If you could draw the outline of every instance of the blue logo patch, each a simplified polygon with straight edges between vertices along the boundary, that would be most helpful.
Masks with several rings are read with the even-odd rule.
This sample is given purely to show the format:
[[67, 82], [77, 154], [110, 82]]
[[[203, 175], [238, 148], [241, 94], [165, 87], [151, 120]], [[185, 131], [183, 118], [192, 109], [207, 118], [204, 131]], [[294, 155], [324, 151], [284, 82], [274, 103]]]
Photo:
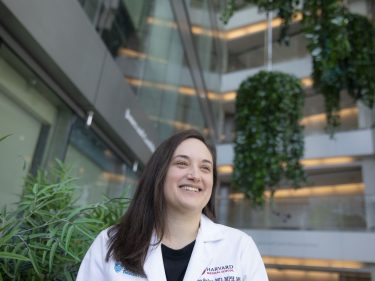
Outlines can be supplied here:
[[115, 272], [119, 272], [122, 271], [122, 267], [121, 263], [117, 262], [116, 262], [114, 266], [114, 268]]
[[120, 262], [116, 262], [114, 266], [114, 269], [116, 273], [123, 272], [121, 273], [126, 274], [132, 276], [140, 276], [138, 275], [137, 274], [130, 271], [123, 267], [121, 263]]

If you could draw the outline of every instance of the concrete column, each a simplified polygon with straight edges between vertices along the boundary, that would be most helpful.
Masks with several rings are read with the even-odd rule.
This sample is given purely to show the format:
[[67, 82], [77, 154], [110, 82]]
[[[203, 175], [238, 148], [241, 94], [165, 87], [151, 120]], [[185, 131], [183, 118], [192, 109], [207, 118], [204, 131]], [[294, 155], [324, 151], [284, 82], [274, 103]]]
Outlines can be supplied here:
[[375, 123], [375, 108], [371, 109], [363, 104], [362, 102], [358, 102], [357, 104], [358, 110], [358, 122], [359, 128], [363, 129], [366, 128], [371, 128]]
[[370, 270], [371, 278], [370, 280], [373, 281], [375, 281], [375, 266], [372, 266]]
[[365, 211], [367, 228], [375, 231], [375, 157], [369, 157], [371, 158], [366, 158], [362, 160], [362, 169], [363, 181], [365, 185], [365, 190], [364, 194], [365, 198]]
[[217, 194], [217, 198], [218, 198], [216, 207], [217, 207], [216, 211], [217, 219], [218, 217], [220, 223], [225, 224], [229, 223], [228, 222], [229, 202], [229, 188], [226, 184], [218, 186]]
[[[375, 156], [371, 155], [363, 158], [362, 163], [362, 172], [363, 182], [365, 185], [365, 190], [364, 194], [365, 198], [365, 210], [367, 229], [375, 229]], [[375, 120], [375, 108], [370, 109], [362, 103], [358, 102], [357, 104], [358, 108], [358, 124], [360, 129], [374, 128]], [[375, 129], [373, 129], [372, 139], [375, 151]]]

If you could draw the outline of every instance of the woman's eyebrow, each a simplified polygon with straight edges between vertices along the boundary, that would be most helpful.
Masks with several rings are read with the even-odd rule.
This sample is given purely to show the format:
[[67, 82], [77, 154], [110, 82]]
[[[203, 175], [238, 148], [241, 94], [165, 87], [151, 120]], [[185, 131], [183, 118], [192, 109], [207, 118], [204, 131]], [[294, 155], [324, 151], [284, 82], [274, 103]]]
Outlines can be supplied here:
[[[173, 159], [180, 158], [178, 157], [183, 158], [187, 160], [190, 160], [190, 157], [186, 155], [177, 155], [173, 157]], [[202, 162], [210, 164], [212, 167], [213, 165], [212, 161], [211, 161], [207, 159], [203, 159]]]
[[177, 155], [172, 158], [176, 159], [174, 158], [179, 158], [180, 157], [188, 160], [190, 158], [186, 155]]
[[213, 164], [210, 160], [204, 159], [203, 158], [202, 162], [210, 164], [212, 167], [213, 165]]

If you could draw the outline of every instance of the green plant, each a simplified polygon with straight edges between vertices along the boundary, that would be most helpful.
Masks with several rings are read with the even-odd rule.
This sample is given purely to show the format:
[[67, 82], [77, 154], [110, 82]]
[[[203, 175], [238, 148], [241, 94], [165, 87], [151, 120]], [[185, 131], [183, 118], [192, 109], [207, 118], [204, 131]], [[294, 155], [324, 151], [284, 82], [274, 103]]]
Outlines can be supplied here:
[[[373, 78], [375, 69], [375, 27], [366, 17], [350, 13], [338, 4], [334, 5], [336, 0], [331, 0], [320, 5], [314, 5], [309, 9], [320, 16], [305, 16], [304, 22], [306, 35], [309, 40], [308, 47], [313, 59], [313, 76], [315, 89], [325, 97], [325, 109], [327, 117], [327, 130], [332, 136], [336, 128], [340, 123], [339, 113], [340, 107], [340, 92], [347, 91], [355, 101], [361, 101], [370, 108], [374, 105], [375, 91], [375, 82]], [[314, 25], [314, 29], [319, 29], [318, 32], [312, 29]], [[330, 1], [332, 5], [328, 5]]]
[[312, 75], [314, 82], [314, 87], [316, 91], [324, 96], [325, 104], [325, 110], [327, 118], [327, 124], [326, 129], [332, 136], [335, 130], [340, 123], [339, 117], [340, 105], [340, 94], [344, 84], [342, 67], [340, 65], [343, 59], [347, 57], [350, 50], [347, 28], [347, 21], [344, 15], [344, 8], [339, 0], [329, 0], [325, 1], [315, 0], [313, 1], [306, 1], [304, 7], [303, 29], [308, 42], [307, 47], [312, 57], [313, 67]]
[[[256, 5], [260, 11], [268, 13], [269, 12], [276, 12], [277, 17], [281, 18], [282, 22], [280, 35], [279, 40], [281, 42], [288, 43], [289, 41], [287, 32], [293, 20], [297, 15], [300, 11], [299, 7], [300, 7], [301, 0], [248, 0], [244, 1], [250, 4]], [[226, 0], [226, 6], [221, 16], [221, 20], [226, 24], [234, 13], [237, 8], [237, 0]]]
[[375, 69], [375, 26], [366, 17], [350, 13], [347, 13], [346, 16], [348, 23], [347, 27], [350, 46], [350, 51], [347, 57], [341, 62], [342, 68], [345, 72], [345, 87], [350, 95], [356, 100], [360, 100], [369, 107], [373, 107], [375, 98], [375, 81], [374, 77]]
[[[280, 41], [288, 41], [287, 31], [294, 17], [298, 14], [302, 15], [301, 25], [308, 42], [307, 47], [312, 57], [313, 65], [312, 75], [316, 91], [324, 96], [327, 121], [326, 129], [332, 137], [340, 121], [339, 113], [340, 109], [340, 93], [345, 90], [356, 100], [360, 100], [369, 107], [373, 107], [375, 96], [375, 88], [373, 76], [375, 65], [374, 49], [375, 45], [374, 41], [375, 27], [366, 17], [349, 13], [342, 0], [307, 0], [303, 1], [297, 0], [245, 0], [249, 3], [256, 5], [264, 12], [275, 12], [283, 20]], [[222, 17], [226, 22], [236, 9], [236, 0], [228, 0], [227, 5]]]
[[236, 0], [226, 0], [226, 3], [225, 8], [222, 13], [220, 19], [225, 23], [223, 24], [227, 24], [229, 20], [233, 15], [235, 11], [237, 8], [236, 4]]
[[112, 199], [106, 199], [100, 203], [81, 206], [75, 206], [75, 199], [78, 188], [65, 166], [58, 161], [56, 167], [49, 173], [39, 171], [35, 177], [29, 177], [26, 182], [24, 192], [14, 212], [8, 212], [4, 209], [0, 216], [0, 280], [74, 280], [81, 260], [95, 237], [101, 230], [116, 223], [128, 201], [124, 198]]
[[283, 180], [297, 188], [305, 179], [305, 175], [300, 163], [303, 153], [304, 145], [302, 128], [299, 124], [302, 114], [304, 95], [302, 88], [298, 79], [290, 75], [279, 72], [268, 72], [262, 71], [242, 82], [237, 93], [236, 106], [236, 117], [235, 121], [236, 127], [235, 151], [233, 181], [234, 186], [246, 193], [254, 203], [259, 204], [263, 203], [263, 194], [266, 186], [274, 192]]

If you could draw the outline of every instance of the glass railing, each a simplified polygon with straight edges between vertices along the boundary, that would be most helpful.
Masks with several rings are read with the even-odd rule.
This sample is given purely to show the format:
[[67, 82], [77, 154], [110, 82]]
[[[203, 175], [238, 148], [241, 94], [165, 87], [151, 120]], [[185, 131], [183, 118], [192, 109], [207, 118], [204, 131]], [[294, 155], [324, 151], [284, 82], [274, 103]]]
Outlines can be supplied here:
[[[326, 118], [326, 114], [324, 110], [325, 106], [325, 101], [323, 96], [318, 94], [314, 94], [310, 92], [306, 94], [305, 100], [304, 111], [304, 116], [300, 124], [304, 126], [304, 135], [307, 136], [316, 135], [320, 135], [326, 133], [326, 129], [327, 123]], [[359, 110], [355, 102], [348, 94], [343, 92], [340, 98], [340, 109], [339, 113], [340, 119], [340, 124], [335, 130], [335, 132], [342, 132], [355, 130], [359, 128]]]
[[[304, 127], [304, 135], [307, 136], [316, 135], [320, 135], [326, 133], [326, 128], [327, 124], [326, 119], [326, 115], [327, 114], [323, 113], [313, 115], [304, 117], [301, 123]], [[345, 108], [340, 111], [340, 124], [335, 130], [335, 132], [341, 132], [350, 131], [358, 129], [358, 109], [355, 107], [351, 107], [349, 108]]]
[[[248, 69], [257, 68], [265, 66], [267, 49], [264, 44], [264, 40], [259, 37], [265, 38], [264, 32], [260, 32], [254, 36], [258, 39], [250, 40], [247, 42], [228, 42], [228, 51], [229, 49], [226, 72], [233, 72]], [[272, 45], [272, 60], [273, 64], [281, 63], [282, 62], [306, 57], [308, 53], [306, 46], [306, 40], [302, 34], [298, 33], [291, 36], [289, 45], [277, 43], [277, 37]], [[257, 44], [253, 42], [258, 42]]]
[[[326, 115], [324, 111], [324, 98], [320, 95], [307, 94], [305, 101], [304, 112], [305, 116], [301, 119], [300, 124], [304, 127], [303, 132], [305, 137], [315, 135], [322, 135], [327, 134], [326, 126], [327, 127]], [[336, 133], [341, 132], [346, 132], [356, 130], [360, 128], [363, 129], [370, 128], [373, 124], [373, 122], [369, 122], [360, 126], [359, 121], [359, 115], [361, 110], [365, 110], [367, 109], [358, 108], [354, 101], [346, 94], [341, 95], [341, 109], [339, 113], [340, 119], [340, 125], [335, 130]], [[230, 118], [226, 118], [223, 132], [221, 138], [221, 143], [232, 143], [235, 138], [235, 118], [232, 114]], [[367, 115], [371, 115], [369, 112]]]
[[314, 196], [291, 198], [276, 198], [272, 201], [267, 199], [263, 207], [254, 207], [248, 199], [242, 198], [218, 198], [218, 218], [219, 222], [238, 228], [265, 229], [286, 229], [309, 230], [363, 230], [367, 228], [366, 215], [366, 211], [372, 211], [375, 207], [375, 203], [370, 203], [374, 201], [361, 194], [354, 195], [328, 196]]
[[[303, 131], [305, 136], [322, 135], [327, 134], [326, 127], [327, 126], [325, 114], [321, 113], [322, 114], [318, 114], [305, 117], [301, 122], [304, 127]], [[340, 115], [341, 117], [340, 122], [340, 126], [335, 129], [335, 133], [342, 132], [346, 132], [356, 130], [358, 129], [358, 113], [357, 108], [347, 108], [343, 109]], [[233, 143], [235, 139], [236, 134], [233, 127], [232, 130], [228, 130], [222, 133], [221, 139], [221, 143]]]

